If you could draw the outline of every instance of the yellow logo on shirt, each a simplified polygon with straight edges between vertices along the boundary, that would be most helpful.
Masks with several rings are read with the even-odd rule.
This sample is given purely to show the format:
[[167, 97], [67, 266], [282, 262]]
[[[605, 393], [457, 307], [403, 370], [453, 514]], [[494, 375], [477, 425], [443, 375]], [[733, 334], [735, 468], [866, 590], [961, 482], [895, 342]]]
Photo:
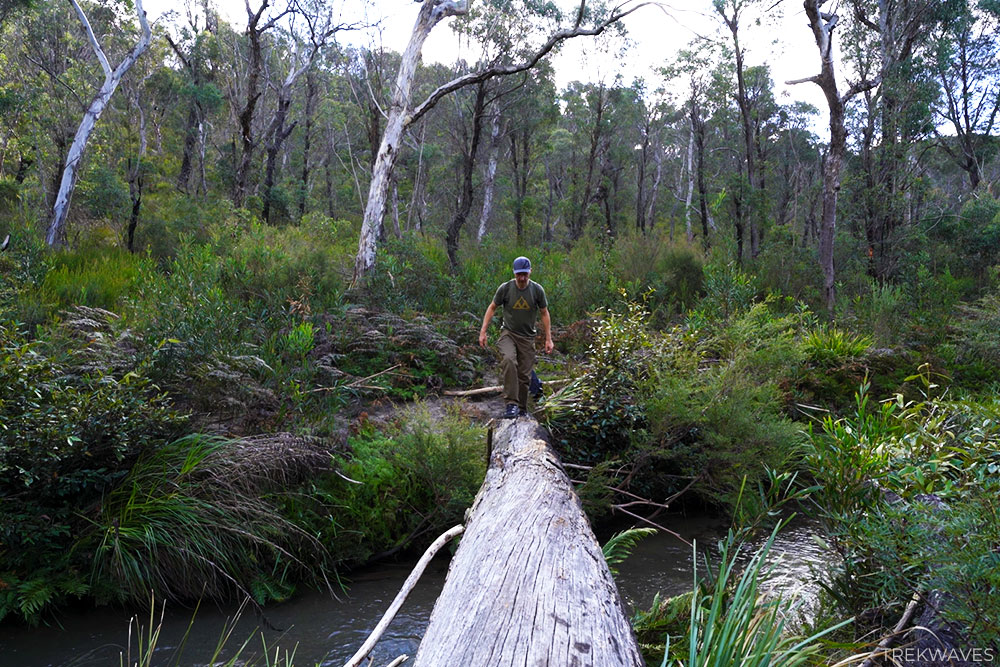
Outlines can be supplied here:
[[524, 297], [521, 297], [510, 307], [514, 310], [530, 310], [530, 307]]

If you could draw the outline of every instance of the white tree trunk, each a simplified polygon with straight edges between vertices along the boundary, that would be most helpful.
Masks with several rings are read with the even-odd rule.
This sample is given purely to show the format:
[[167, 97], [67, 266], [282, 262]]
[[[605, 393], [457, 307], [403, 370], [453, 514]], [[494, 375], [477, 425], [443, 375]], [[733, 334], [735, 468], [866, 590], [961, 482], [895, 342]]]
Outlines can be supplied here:
[[414, 663], [416, 667], [548, 665], [554, 667], [585, 665], [608, 667], [644, 665], [638, 646], [613, 579], [581, 505], [559, 461], [544, 439], [545, 434], [534, 419], [522, 418], [503, 422], [496, 431], [489, 468], [468, 520], [464, 536], [451, 563], [445, 586], [437, 601]]
[[454, 1], [424, 0], [407, 47], [402, 56], [385, 129], [373, 169], [354, 269], [354, 284], [374, 266], [378, 236], [384, 215], [392, 172], [399, 152], [403, 132], [408, 123], [409, 106], [413, 81], [423, 44], [432, 29], [442, 20], [451, 15], [464, 14], [467, 10], [466, 0]]
[[151, 32], [141, 0], [136, 0], [136, 7], [142, 32], [139, 40], [134, 48], [118, 67], [112, 70], [106, 56], [98, 43], [92, 27], [85, 14], [76, 0], [70, 0], [78, 16], [105, 74], [105, 81], [86, 111], [67, 156], [60, 185], [53, 208], [53, 214], [46, 233], [46, 242], [50, 247], [61, 244], [64, 236], [64, 227], [82, 159], [89, 138], [95, 126], [125, 74], [148, 47], [151, 39]]
[[380, 147], [375, 160], [355, 261], [352, 287], [374, 267], [379, 232], [385, 212], [391, 174], [397, 158], [403, 132], [410, 124], [418, 120], [445, 96], [468, 85], [480, 83], [494, 77], [516, 74], [531, 69], [560, 42], [574, 37], [599, 35], [626, 16], [650, 3], [642, 2], [626, 7], [629, 3], [617, 6], [605, 19], [592, 28], [581, 28], [581, 22], [585, 14], [585, 0], [582, 4], [573, 27], [559, 30], [552, 34], [542, 46], [524, 61], [515, 65], [497, 65], [458, 77], [438, 87], [416, 108], [409, 110], [411, 89], [417, 62], [423, 43], [431, 30], [445, 17], [467, 13], [469, 0], [424, 0], [409, 43], [403, 54], [390, 108]]
[[484, 200], [477, 237], [477, 243], [481, 243], [486, 231], [489, 219], [492, 213], [499, 150], [500, 120], [499, 110], [495, 106], [491, 116], [491, 138], [486, 175], [484, 183]]
[[654, 217], [656, 203], [662, 179], [663, 153], [662, 147], [657, 147], [653, 153], [653, 158], [656, 165], [656, 169], [653, 183], [651, 187], [649, 199], [646, 214], [646, 219], [651, 229], [656, 221]]
[[691, 221], [691, 217], [693, 193], [695, 188], [694, 153], [694, 141], [695, 131], [693, 125], [693, 121], [689, 123], [690, 130], [686, 164], [687, 176], [687, 189], [685, 201], [685, 222], [686, 238], [689, 243], [693, 243], [694, 239], [694, 235]]

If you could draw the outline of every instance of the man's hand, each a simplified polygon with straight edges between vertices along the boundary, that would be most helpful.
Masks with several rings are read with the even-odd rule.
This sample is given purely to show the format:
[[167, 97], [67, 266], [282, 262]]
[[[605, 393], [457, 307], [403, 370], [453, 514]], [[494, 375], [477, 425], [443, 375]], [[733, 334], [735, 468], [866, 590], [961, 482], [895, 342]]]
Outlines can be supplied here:
[[479, 337], [479, 343], [481, 347], [485, 349], [487, 345], [487, 334], [486, 330], [481, 330]]
[[554, 344], [551, 338], [547, 338], [544, 345], [544, 350], [546, 354], [550, 354], [554, 349]]

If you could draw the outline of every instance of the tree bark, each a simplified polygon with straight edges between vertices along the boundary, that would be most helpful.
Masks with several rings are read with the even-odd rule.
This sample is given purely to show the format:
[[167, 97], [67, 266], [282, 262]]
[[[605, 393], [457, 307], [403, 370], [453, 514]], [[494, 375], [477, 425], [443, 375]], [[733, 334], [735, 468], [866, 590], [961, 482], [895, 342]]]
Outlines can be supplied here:
[[299, 195], [299, 219], [305, 216], [309, 195], [310, 163], [309, 164], [313, 119], [315, 108], [316, 88], [314, 74], [310, 69], [306, 75], [305, 124], [303, 142], [303, 151], [301, 177], [301, 187]]
[[694, 237], [693, 228], [691, 222], [691, 215], [693, 196], [696, 180], [694, 166], [695, 128], [693, 122], [689, 122], [689, 139], [686, 160], [687, 184], [685, 202], [685, 226], [686, 236], [688, 243], [693, 243]]
[[51, 247], [63, 244], [65, 232], [64, 228], [83, 155], [91, 133], [125, 74], [129, 70], [148, 47], [151, 40], [151, 32], [141, 0], [136, 0], [136, 7], [141, 29], [141, 35], [136, 45], [125, 59], [113, 70], [98, 42], [90, 23], [77, 1], [70, 0], [74, 8], [105, 74], [104, 82], [86, 111], [68, 153], [60, 184], [53, 207], [53, 214], [46, 233], [46, 242]]
[[511, 154], [513, 177], [515, 191], [514, 196], [514, 216], [516, 239], [520, 242], [523, 238], [523, 222], [524, 204], [527, 194], [529, 181], [532, 168], [530, 162], [532, 127], [520, 127], [511, 132]]
[[707, 188], [705, 180], [705, 166], [706, 132], [705, 122], [701, 115], [701, 109], [696, 99], [692, 96], [690, 116], [692, 129], [694, 134], [697, 170], [697, 183], [699, 194], [699, 209], [701, 220], [703, 237], [702, 242], [703, 248], [708, 249], [710, 245], [710, 239], [709, 235], [710, 221], [707, 199]]
[[147, 148], [146, 125], [146, 117], [138, 91], [133, 100], [139, 115], [139, 145], [134, 165], [129, 174], [129, 187], [132, 206], [130, 218], [127, 230], [127, 248], [130, 252], [134, 252], [134, 237], [137, 226], [141, 208], [143, 183], [142, 174], [142, 164]]
[[505, 421], [497, 429], [486, 478], [473, 505], [463, 538], [451, 564], [443, 591], [437, 601], [415, 659], [415, 667], [549, 665], [639, 666], [644, 663], [613, 579], [581, 505], [556, 455], [546, 443], [546, 434], [532, 418]]

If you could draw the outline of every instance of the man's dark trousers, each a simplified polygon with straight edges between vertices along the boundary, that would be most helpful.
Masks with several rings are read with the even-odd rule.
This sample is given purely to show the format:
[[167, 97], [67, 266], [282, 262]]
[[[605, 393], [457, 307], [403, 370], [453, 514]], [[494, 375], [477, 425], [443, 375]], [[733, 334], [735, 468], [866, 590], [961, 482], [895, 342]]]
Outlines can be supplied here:
[[504, 390], [504, 397], [508, 404], [516, 404], [523, 409], [527, 408], [528, 387], [531, 373], [535, 362], [535, 355], [534, 338], [517, 335], [504, 328], [498, 340], [498, 348], [501, 355], [501, 374]]

